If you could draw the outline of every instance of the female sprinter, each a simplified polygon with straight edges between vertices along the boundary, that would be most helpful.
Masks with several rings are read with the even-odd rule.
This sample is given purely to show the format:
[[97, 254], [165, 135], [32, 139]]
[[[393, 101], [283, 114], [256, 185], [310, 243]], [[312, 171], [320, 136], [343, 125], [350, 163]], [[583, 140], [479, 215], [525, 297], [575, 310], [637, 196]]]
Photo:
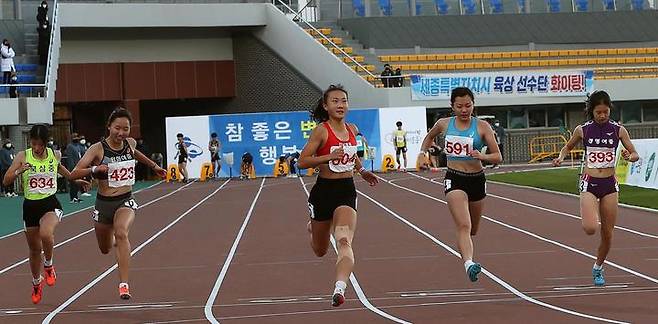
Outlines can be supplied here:
[[588, 98], [586, 105], [586, 114], [588, 121], [576, 127], [570, 139], [562, 149], [559, 156], [552, 163], [558, 167], [564, 159], [580, 140], [582, 141], [585, 151], [586, 164], [580, 182], [580, 210], [583, 228], [586, 234], [593, 235], [599, 226], [599, 218], [601, 223], [601, 240], [598, 248], [597, 259], [592, 270], [594, 286], [603, 286], [605, 282], [602, 266], [611, 247], [612, 234], [616, 221], [618, 210], [618, 195], [619, 187], [615, 177], [615, 166], [617, 148], [620, 140], [625, 148], [621, 152], [622, 159], [632, 162], [638, 161], [639, 157], [630, 139], [628, 131], [622, 126], [610, 119], [610, 111], [613, 106], [609, 95], [604, 91], [595, 91]]
[[351, 245], [357, 223], [356, 200], [357, 196], [352, 173], [357, 172], [372, 186], [378, 183], [376, 176], [365, 169], [357, 155], [357, 145], [355, 135], [359, 132], [356, 126], [345, 121], [348, 110], [348, 93], [340, 85], [336, 86], [332, 85], [324, 92], [312, 114], [312, 118], [319, 124], [313, 131], [301, 154], [298, 164], [300, 169], [316, 168], [320, 170], [317, 180], [310, 193], [308, 203], [311, 219], [307, 225], [311, 236], [311, 247], [318, 257], [324, 256], [327, 252], [330, 242], [330, 235], [333, 234], [337, 247], [336, 279], [332, 302], [333, 307], [341, 306], [345, 299], [344, 295], [348, 280], [354, 265], [354, 254]]
[[[486, 179], [483, 171], [482, 160], [493, 164], [500, 163], [502, 159], [498, 148], [493, 130], [488, 123], [473, 116], [474, 106], [474, 96], [471, 90], [465, 87], [459, 87], [452, 90], [451, 95], [451, 107], [455, 116], [439, 119], [426, 136], [422, 144], [421, 151], [427, 152], [434, 142], [434, 138], [441, 134], [445, 134], [445, 146], [444, 150], [447, 156], [447, 170], [444, 181], [445, 193], [449, 208], [456, 226], [458, 247], [462, 257], [467, 275], [472, 282], [477, 281], [481, 268], [480, 264], [473, 261], [474, 248], [471, 237], [477, 233], [486, 195]], [[486, 145], [491, 150], [488, 154], [484, 154], [479, 151]]]
[[[70, 180], [71, 173], [60, 163], [61, 152], [46, 147], [48, 139], [48, 128], [44, 125], [34, 125], [30, 131], [30, 148], [18, 153], [3, 180], [4, 185], [12, 184], [20, 175], [24, 194], [23, 215], [26, 237], [29, 249], [29, 260], [32, 277], [33, 288], [31, 297], [34, 304], [38, 304], [42, 300], [43, 278], [40, 273], [43, 252], [43, 260], [45, 280], [50, 287], [56, 283], [56, 274], [53, 262], [54, 232], [63, 215], [62, 207], [55, 195], [57, 191], [57, 172]], [[84, 188], [89, 188], [89, 183], [82, 180], [76, 180], [77, 184]]]
[[98, 143], [93, 144], [86, 152], [72, 173], [72, 178], [80, 178], [91, 175], [98, 180], [99, 186], [93, 215], [95, 232], [101, 253], [108, 254], [114, 244], [117, 248], [116, 254], [118, 265], [120, 282], [119, 287], [119, 294], [121, 299], [127, 299], [131, 297], [128, 283], [131, 247], [128, 237], [129, 231], [134, 219], [137, 205], [132, 195], [132, 186], [135, 182], [135, 168], [136, 160], [148, 166], [155, 172], [163, 178], [167, 173], [154, 162], [135, 149], [136, 141], [128, 136], [130, 132], [132, 118], [129, 112], [123, 108], [117, 108], [110, 115], [107, 124], [109, 136]]

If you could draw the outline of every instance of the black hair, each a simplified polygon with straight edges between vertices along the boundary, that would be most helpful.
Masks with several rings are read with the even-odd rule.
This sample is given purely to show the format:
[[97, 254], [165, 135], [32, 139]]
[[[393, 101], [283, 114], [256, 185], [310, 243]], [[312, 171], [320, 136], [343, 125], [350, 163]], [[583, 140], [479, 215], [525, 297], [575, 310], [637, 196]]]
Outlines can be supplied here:
[[44, 145], [48, 142], [49, 134], [48, 127], [42, 124], [38, 124], [33, 126], [30, 130], [30, 139], [38, 140], [42, 141]]
[[328, 96], [331, 92], [336, 91], [340, 91], [344, 93], [348, 98], [348, 92], [344, 89], [342, 85], [339, 84], [335, 85], [330, 85], [323, 93], [322, 97], [318, 99], [318, 101], [315, 107], [311, 112], [311, 118], [318, 123], [324, 122], [328, 120], [329, 118], [328, 112], [324, 108], [324, 106], [327, 102]]
[[185, 136], [181, 133], [179, 133], [175, 136], [178, 138], [181, 138]]
[[215, 132], [214, 131], [211, 135], [212, 138], [216, 138], [217, 137], [217, 133]]
[[603, 104], [607, 106], [612, 110], [613, 106], [610, 97], [608, 93], [602, 90], [598, 90], [588, 95], [586, 102], [585, 113], [587, 120], [593, 120], [594, 116], [593, 111], [596, 106]]
[[451, 105], [454, 104], [456, 98], [459, 97], [469, 96], [473, 102], [475, 102], [474, 95], [472, 91], [469, 88], [465, 87], [455, 87], [451, 92], [451, 100], [450, 98]]
[[401, 121], [397, 121], [396, 124], [397, 127], [401, 127], [402, 126], [402, 122]]
[[107, 128], [108, 126], [109, 128], [113, 121], [119, 118], [126, 118], [129, 120], [129, 124], [132, 124], [132, 117], [130, 112], [126, 109], [121, 107], [117, 107], [108, 117]]

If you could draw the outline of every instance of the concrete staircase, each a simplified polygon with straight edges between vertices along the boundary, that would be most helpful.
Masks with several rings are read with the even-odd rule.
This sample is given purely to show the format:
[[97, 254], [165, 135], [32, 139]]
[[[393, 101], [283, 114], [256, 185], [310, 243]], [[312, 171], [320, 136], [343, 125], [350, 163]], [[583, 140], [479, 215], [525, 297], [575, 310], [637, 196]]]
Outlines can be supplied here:
[[[377, 55], [371, 53], [369, 49], [365, 49], [361, 43], [350, 35], [348, 31], [343, 30], [335, 21], [321, 21], [312, 23], [315, 28], [321, 29], [327, 37], [336, 39], [340, 42], [339, 46], [362, 65], [368, 69], [373, 75], [379, 75], [384, 68]], [[381, 82], [377, 79], [373, 78], [364, 71], [357, 71], [361, 69], [344, 55], [338, 51], [329, 44], [325, 44], [325, 46], [361, 75], [362, 77], [376, 86], [380, 86]], [[318, 35], [314, 35], [320, 41], [324, 41]], [[302, 28], [306, 25], [302, 23]]]

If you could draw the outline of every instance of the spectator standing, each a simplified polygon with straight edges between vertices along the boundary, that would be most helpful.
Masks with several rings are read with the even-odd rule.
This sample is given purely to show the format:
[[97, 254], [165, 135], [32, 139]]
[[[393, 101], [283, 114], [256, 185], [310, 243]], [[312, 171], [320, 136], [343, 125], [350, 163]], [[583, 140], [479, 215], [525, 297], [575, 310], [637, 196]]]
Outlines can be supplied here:
[[13, 59], [15, 55], [14, 49], [11, 47], [11, 43], [7, 39], [3, 39], [2, 45], [0, 47], [0, 53], [1, 59], [0, 64], [0, 68], [3, 73], [3, 84], [8, 84], [11, 78], [11, 73], [16, 71]]
[[[5, 174], [10, 167], [13, 162], [14, 156], [15, 158], [15, 153], [14, 148], [10, 140], [6, 140], [3, 146], [0, 150], [0, 179], [3, 179]], [[14, 183], [11, 184], [2, 188], [4, 192], [6, 197], [13, 197], [17, 196], [14, 190]]]
[[389, 64], [385, 64], [384, 66], [384, 70], [381, 74], [381, 80], [383, 84], [384, 87], [387, 88], [392, 86], [392, 80], [391, 75], [392, 77], [393, 73]]

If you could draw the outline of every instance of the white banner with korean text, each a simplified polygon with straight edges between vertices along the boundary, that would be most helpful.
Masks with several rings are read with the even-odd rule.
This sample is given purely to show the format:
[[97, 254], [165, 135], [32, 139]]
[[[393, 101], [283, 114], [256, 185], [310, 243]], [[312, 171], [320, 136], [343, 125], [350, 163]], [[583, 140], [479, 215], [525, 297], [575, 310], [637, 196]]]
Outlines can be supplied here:
[[544, 97], [551, 96], [555, 97], [562, 96], [586, 96], [593, 88], [593, 71], [589, 70], [539, 70], [531, 71], [478, 72], [468, 73], [411, 75], [411, 90], [412, 100], [441, 100], [450, 99], [450, 92], [457, 87], [467, 87], [472, 90], [476, 98], [489, 97], [508, 97], [517, 96]]

